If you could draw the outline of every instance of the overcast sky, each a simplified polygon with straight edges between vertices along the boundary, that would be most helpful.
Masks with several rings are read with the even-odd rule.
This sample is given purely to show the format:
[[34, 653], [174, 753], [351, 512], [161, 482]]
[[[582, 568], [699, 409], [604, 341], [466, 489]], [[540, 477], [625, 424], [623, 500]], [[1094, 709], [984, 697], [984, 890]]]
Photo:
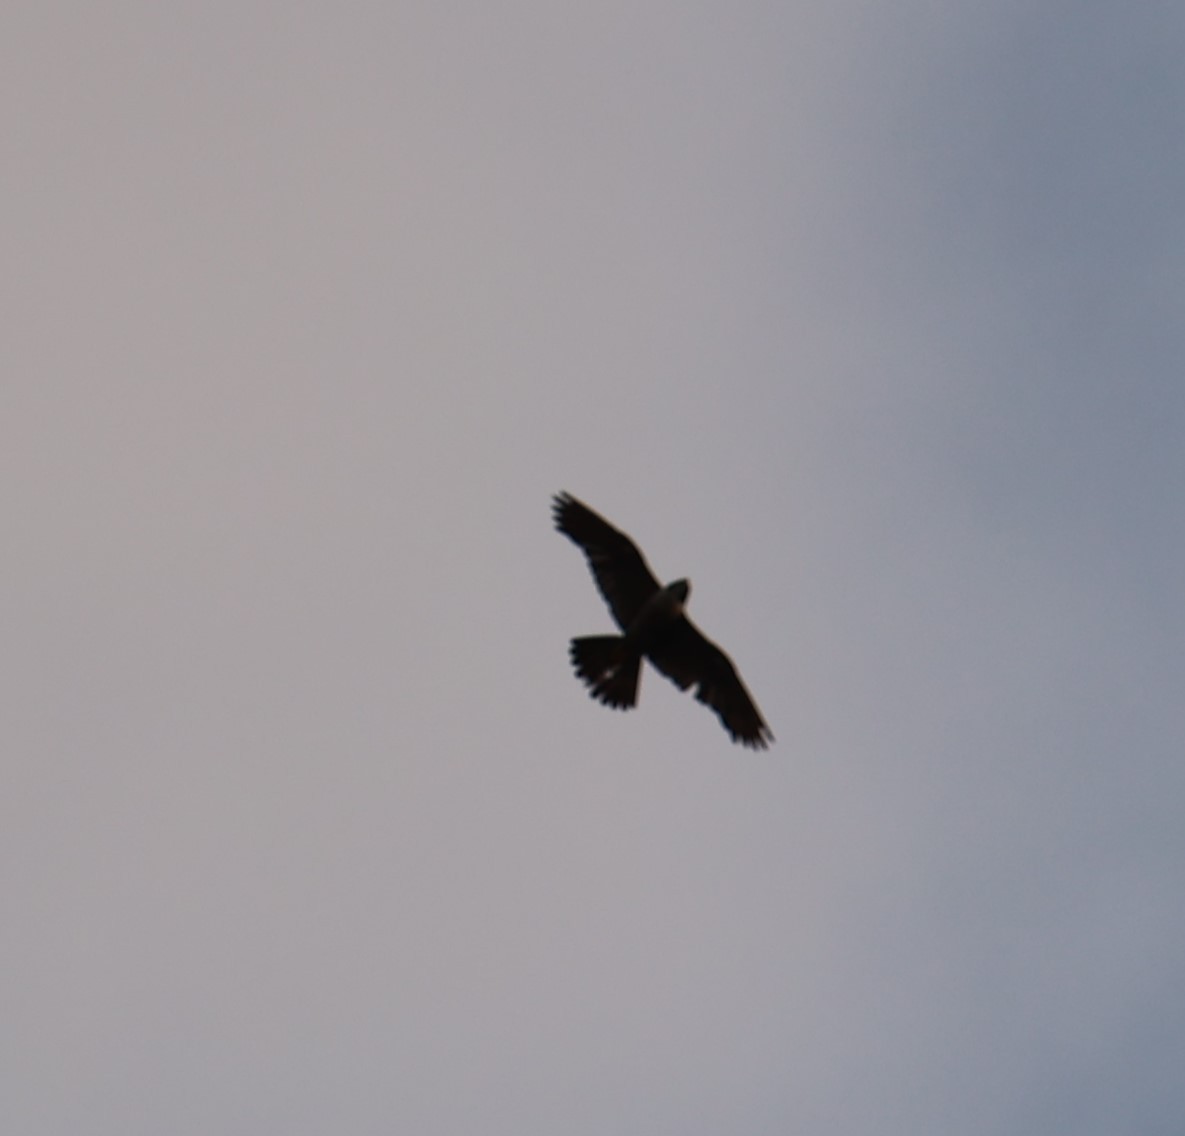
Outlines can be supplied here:
[[[7, 1130], [22, 1136], [251, 1134], [978, 1136], [1179, 1134], [1185, 1110], [1185, 509], [1185, 9], [1172, 2], [491, 3], [127, 3], [10, 4], [0, 18], [2, 686], [0, 813], [0, 1085]], [[765, 754], [740, 749], [707, 710], [650, 670], [631, 714], [598, 707], [569, 672], [567, 638], [611, 628], [579, 551], [551, 529], [549, 496], [568, 489], [636, 538], [661, 578], [692, 577], [691, 616], [733, 656], [778, 740]]]

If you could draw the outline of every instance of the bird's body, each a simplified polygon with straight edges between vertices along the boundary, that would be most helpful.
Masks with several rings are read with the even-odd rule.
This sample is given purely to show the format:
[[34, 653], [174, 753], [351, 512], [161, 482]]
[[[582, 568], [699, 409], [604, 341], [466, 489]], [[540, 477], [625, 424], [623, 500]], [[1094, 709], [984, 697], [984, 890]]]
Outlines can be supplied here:
[[734, 741], [753, 748], [764, 748], [774, 739], [726, 654], [700, 633], [684, 613], [691, 583], [684, 578], [661, 587], [632, 540], [568, 493], [554, 498], [553, 509], [556, 527], [585, 551], [596, 583], [623, 634], [573, 638], [569, 652], [575, 671], [589, 687], [591, 696], [613, 708], [628, 709], [636, 705], [642, 658], [646, 658], [682, 690], [696, 685], [696, 698], [713, 709]]

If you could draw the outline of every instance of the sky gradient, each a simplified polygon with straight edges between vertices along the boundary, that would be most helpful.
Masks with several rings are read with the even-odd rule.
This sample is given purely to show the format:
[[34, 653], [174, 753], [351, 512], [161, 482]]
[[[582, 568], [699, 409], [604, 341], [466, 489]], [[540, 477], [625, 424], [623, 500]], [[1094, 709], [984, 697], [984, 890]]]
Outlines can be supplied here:
[[[1185, 1110], [1185, 614], [1185, 319], [1185, 17], [1179, 5], [904, 4], [390, 4], [16, 5], [0, 16], [5, 334], [0, 342], [4, 754], [0, 768], [0, 1083], [10, 1130], [28, 1136], [247, 1133], [717, 1134], [1177, 1136]], [[549, 498], [568, 489], [636, 538], [660, 578], [691, 577], [690, 616], [734, 657], [778, 742], [762, 755], [733, 747], [713, 716], [651, 670], [629, 715], [597, 707], [568, 670], [567, 638], [611, 628], [580, 553], [551, 529]]]

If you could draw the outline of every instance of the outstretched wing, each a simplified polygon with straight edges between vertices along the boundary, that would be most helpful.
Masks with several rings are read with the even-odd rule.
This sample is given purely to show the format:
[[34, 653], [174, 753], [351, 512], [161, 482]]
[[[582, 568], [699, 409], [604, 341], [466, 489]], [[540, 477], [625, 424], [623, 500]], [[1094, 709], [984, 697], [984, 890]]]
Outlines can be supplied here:
[[686, 617], [682, 617], [657, 649], [652, 649], [648, 656], [656, 667], [683, 690], [696, 684], [695, 698], [715, 711], [733, 740], [755, 749], [765, 749], [773, 739], [773, 735], [745, 687], [729, 657], [705, 636]]
[[554, 496], [553, 514], [557, 530], [565, 534], [585, 552], [594, 578], [616, 621], [623, 631], [631, 624], [648, 599], [660, 590], [660, 584], [651, 572], [639, 550], [630, 539], [581, 502], [564, 492]]

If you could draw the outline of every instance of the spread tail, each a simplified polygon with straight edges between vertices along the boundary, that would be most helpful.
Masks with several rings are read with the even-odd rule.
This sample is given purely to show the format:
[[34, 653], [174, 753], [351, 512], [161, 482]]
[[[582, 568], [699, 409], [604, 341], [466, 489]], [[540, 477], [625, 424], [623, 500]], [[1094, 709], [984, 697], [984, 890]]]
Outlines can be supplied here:
[[569, 656], [579, 677], [589, 686], [592, 697], [613, 708], [628, 709], [636, 704], [640, 674], [641, 656], [628, 649], [623, 636], [592, 636], [572, 639]]

